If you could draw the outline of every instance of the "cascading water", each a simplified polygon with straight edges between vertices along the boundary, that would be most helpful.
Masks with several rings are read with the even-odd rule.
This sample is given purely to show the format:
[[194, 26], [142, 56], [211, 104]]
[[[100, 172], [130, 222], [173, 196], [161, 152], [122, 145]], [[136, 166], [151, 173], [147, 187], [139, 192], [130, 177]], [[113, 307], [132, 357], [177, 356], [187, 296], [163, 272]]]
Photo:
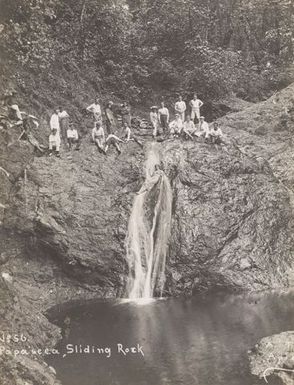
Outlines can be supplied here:
[[[134, 199], [132, 210], [129, 221], [126, 242], [126, 248], [127, 260], [129, 267], [129, 276], [127, 286], [127, 295], [129, 299], [142, 298], [152, 298], [155, 292], [162, 295], [165, 282], [165, 267], [169, 236], [170, 235], [172, 204], [172, 191], [168, 177], [159, 168], [160, 163], [159, 154], [154, 144], [148, 153], [145, 166], [146, 172], [146, 179], [141, 189]], [[147, 213], [147, 207], [149, 210], [151, 206], [151, 215]], [[153, 191], [156, 189], [150, 200], [151, 189]], [[151, 202], [154, 194], [156, 201]]]

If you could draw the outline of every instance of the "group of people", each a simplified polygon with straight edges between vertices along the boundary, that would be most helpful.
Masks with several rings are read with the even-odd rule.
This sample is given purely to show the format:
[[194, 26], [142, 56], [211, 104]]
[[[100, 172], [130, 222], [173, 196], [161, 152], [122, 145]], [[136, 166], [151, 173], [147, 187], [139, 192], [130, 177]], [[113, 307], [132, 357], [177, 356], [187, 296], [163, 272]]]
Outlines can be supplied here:
[[110, 146], [113, 146], [120, 155], [121, 152], [120, 143], [126, 143], [133, 140], [142, 147], [144, 147], [142, 143], [133, 133], [130, 126], [127, 122], [123, 122], [123, 139], [113, 133], [109, 133], [106, 137], [102, 123], [100, 121], [96, 122], [92, 131], [92, 140], [96, 145], [99, 151], [106, 155], [107, 152]]
[[10, 128], [13, 126], [22, 126], [23, 130], [27, 132], [31, 121], [37, 128], [39, 125], [38, 118], [23, 111], [20, 111], [17, 101], [17, 92], [13, 90], [13, 91], [9, 92], [0, 98], [2, 99], [3, 105], [7, 112], [7, 114], [1, 114], [1, 126], [5, 126], [5, 128]]
[[57, 108], [52, 115], [50, 119], [50, 125], [49, 146], [49, 157], [55, 152], [56, 156], [60, 158], [60, 149], [62, 141], [69, 149], [74, 148], [79, 151], [80, 145], [80, 140], [78, 132], [71, 121], [69, 115], [64, 108]]
[[161, 107], [151, 106], [150, 119], [153, 129], [153, 136], [154, 138], [158, 136], [160, 129], [163, 134], [172, 137], [178, 137], [182, 136], [187, 139], [191, 139], [203, 137], [207, 141], [217, 144], [221, 144], [223, 137], [223, 133], [217, 122], [214, 122], [211, 128], [205, 120], [204, 116], [201, 115], [200, 110], [204, 103], [198, 98], [197, 94], [194, 94], [193, 99], [189, 102], [190, 114], [186, 114], [187, 110], [187, 106], [181, 95], [179, 97], [174, 106], [175, 117], [174, 120], [170, 121], [170, 113], [164, 102], [161, 102]]
[[[86, 108], [86, 111], [92, 115], [93, 125], [91, 136], [92, 141], [97, 147], [100, 152], [106, 155], [110, 147], [113, 146], [120, 155], [121, 151], [120, 144], [135, 141], [139, 146], [143, 147], [142, 143], [133, 133], [131, 126], [131, 116], [129, 104], [126, 102], [116, 105], [111, 101], [108, 102], [104, 111], [104, 117], [98, 97], [96, 100]], [[79, 149], [80, 143], [79, 136], [77, 131], [70, 122], [68, 113], [64, 109], [58, 108], [52, 115], [50, 121], [50, 126], [51, 132], [49, 138], [49, 145], [50, 155], [55, 152], [57, 156], [60, 156], [60, 147], [63, 140], [70, 149], [76, 144], [76, 149]], [[117, 116], [119, 115], [123, 132], [122, 139], [118, 134]]]
[[[24, 111], [20, 111], [17, 101], [17, 92], [13, 90], [0, 97], [0, 99], [2, 102], [0, 108], [0, 130], [4, 129], [7, 131], [13, 127], [21, 127], [21, 132], [17, 140], [26, 140], [32, 144], [40, 153], [44, 153], [45, 149], [37, 140], [32, 133], [32, 127], [39, 128], [39, 119], [33, 115], [30, 114]], [[16, 140], [8, 141], [8, 146], [12, 146], [15, 141]]]
[[[211, 128], [201, 114], [201, 110], [203, 103], [195, 93], [187, 107], [186, 103], [180, 95], [174, 105], [174, 119], [170, 120], [171, 113], [163, 101], [159, 109], [156, 105], [151, 107], [150, 118], [150, 123], [152, 127], [152, 134], [154, 138], [160, 136], [162, 140], [169, 138], [182, 137], [186, 139], [204, 138], [206, 141], [217, 144], [222, 143], [223, 133], [217, 122], [214, 122]], [[92, 142], [96, 145], [99, 152], [106, 154], [112, 145], [120, 155], [121, 151], [121, 143], [135, 142], [143, 148], [143, 144], [133, 132], [132, 127], [131, 110], [130, 105], [126, 102], [119, 104], [115, 104], [110, 100], [106, 105], [103, 112], [99, 100], [97, 97], [94, 102], [84, 109], [92, 115], [93, 127], [91, 135]], [[49, 153], [49, 157], [55, 153], [57, 157], [60, 157], [60, 149], [63, 143], [66, 148], [79, 150], [80, 146], [80, 136], [70, 119], [68, 112], [63, 108], [56, 108], [50, 118]], [[38, 119], [20, 111], [16, 99], [16, 92], [12, 92], [4, 97], [4, 105], [8, 108], [9, 118], [15, 122], [14, 125], [21, 125], [28, 137], [31, 133], [26, 129], [29, 117], [38, 126]], [[34, 140], [40, 149], [44, 153], [44, 149]]]
[[[112, 100], [108, 102], [105, 109], [105, 118], [104, 120], [106, 128], [105, 130], [103, 124], [102, 109], [97, 98], [94, 103], [88, 106], [86, 110], [92, 114], [94, 126], [92, 130], [92, 140], [95, 144], [100, 152], [106, 155], [110, 147], [113, 146], [120, 155], [121, 152], [120, 143], [126, 143], [132, 141], [134, 141], [142, 147], [144, 147], [142, 143], [133, 133], [131, 127], [131, 112], [129, 104], [126, 102], [115, 106]], [[117, 133], [118, 129], [117, 124], [117, 120], [115, 114], [120, 116], [123, 133], [121, 139]], [[113, 111], [115, 107], [117, 110], [117, 114]]]
[[[182, 137], [186, 139], [204, 138], [205, 141], [217, 144], [222, 144], [223, 134], [218, 122], [214, 122], [211, 128], [200, 112], [203, 103], [195, 93], [193, 98], [189, 103], [190, 113], [186, 115], [187, 109], [186, 103], [180, 95], [174, 106], [175, 117], [170, 122], [170, 113], [164, 102], [161, 102], [161, 107], [151, 106], [150, 121], [153, 129], [152, 134], [154, 138], [161, 134], [161, 137], [168, 138]], [[107, 102], [103, 116], [101, 107], [98, 97], [96, 100], [86, 108], [86, 111], [92, 115], [94, 128], [93, 126], [91, 137], [92, 141], [97, 147], [100, 152], [106, 155], [112, 145], [120, 155], [121, 151], [120, 143], [126, 143], [130, 141], [135, 141], [139, 146], [143, 146], [142, 142], [135, 136], [132, 130], [131, 119], [131, 109], [127, 102], [115, 105], [112, 101]], [[71, 149], [75, 145], [79, 149], [79, 136], [77, 130], [73, 128], [70, 122], [68, 113], [60, 108], [55, 111], [50, 120], [51, 134], [49, 138], [49, 143], [50, 155], [54, 149], [59, 157], [59, 153], [61, 140], [64, 140]], [[121, 128], [118, 127], [118, 121], [121, 121]]]

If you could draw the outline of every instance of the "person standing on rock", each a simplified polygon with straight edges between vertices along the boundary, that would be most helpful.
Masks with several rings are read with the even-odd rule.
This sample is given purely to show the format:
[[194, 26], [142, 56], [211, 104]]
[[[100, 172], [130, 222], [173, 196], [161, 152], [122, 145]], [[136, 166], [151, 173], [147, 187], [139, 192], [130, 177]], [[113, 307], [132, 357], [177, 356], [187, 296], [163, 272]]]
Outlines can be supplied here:
[[131, 126], [131, 110], [130, 106], [127, 102], [123, 102], [121, 106], [120, 112], [122, 119], [122, 126], [123, 124], [123, 127], [126, 122], [129, 127]]
[[100, 121], [99, 121], [97, 122], [96, 122], [94, 127], [92, 131], [92, 139], [93, 141], [96, 145], [99, 151], [105, 154], [106, 154], [104, 147], [105, 145], [105, 135], [103, 127]]
[[105, 111], [106, 123], [106, 128], [108, 135], [112, 134], [114, 133], [116, 124], [115, 123], [115, 119], [113, 109], [113, 102], [111, 101], [110, 100], [107, 104]]
[[161, 126], [164, 134], [167, 133], [169, 120], [169, 111], [167, 107], [165, 107], [165, 103], [163, 102], [161, 102], [161, 107], [158, 112], [158, 114]]
[[53, 152], [54, 150], [55, 152], [57, 157], [60, 157], [60, 137], [59, 133], [56, 128], [53, 128], [49, 137], [49, 156], [52, 156]]
[[119, 155], [120, 153], [121, 155], [121, 150], [119, 144], [119, 143], [123, 143], [123, 139], [122, 141], [120, 138], [113, 134], [111, 134], [107, 136], [105, 143], [106, 143], [105, 148], [105, 152], [106, 154], [110, 146], [111, 146], [115, 147]]
[[150, 120], [153, 128], [153, 132], [152, 135], [154, 139], [158, 134], [159, 124], [160, 124], [159, 121], [158, 108], [157, 106], [152, 106], [151, 109], [150, 116]]
[[57, 132], [59, 136], [60, 134], [60, 126], [59, 117], [60, 111], [58, 107], [52, 115], [50, 119], [50, 128], [52, 132], [55, 129]]
[[102, 115], [101, 108], [99, 103], [99, 99], [97, 98], [96, 98], [94, 103], [93, 103], [86, 108], [87, 111], [91, 113], [92, 113], [94, 122], [95, 123], [99, 121], [102, 123]]
[[59, 111], [60, 109], [59, 115], [60, 133], [60, 135], [65, 144], [67, 140], [67, 131], [69, 128], [69, 115], [66, 111], [64, 108], [63, 110], [60, 106]]
[[186, 121], [185, 120], [185, 118], [186, 104], [184, 100], [183, 102], [182, 96], [179, 96], [178, 100], [175, 104], [175, 112], [179, 114], [181, 118], [182, 122]]
[[200, 109], [203, 105], [203, 102], [199, 99], [198, 98], [196, 93], [195, 93], [192, 100], [190, 101], [191, 113], [191, 118], [194, 122], [195, 124], [195, 119], [196, 117], [199, 123], [200, 120]]

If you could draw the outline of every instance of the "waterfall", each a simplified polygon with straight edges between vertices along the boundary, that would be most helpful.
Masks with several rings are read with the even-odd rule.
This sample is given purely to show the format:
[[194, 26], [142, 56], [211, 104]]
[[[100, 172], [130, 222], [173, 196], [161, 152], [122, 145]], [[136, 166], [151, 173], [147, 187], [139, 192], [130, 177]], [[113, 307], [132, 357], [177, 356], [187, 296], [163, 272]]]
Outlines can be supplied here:
[[132, 299], [139, 298], [152, 298], [155, 292], [161, 296], [162, 294], [165, 282], [165, 271], [166, 257], [171, 224], [172, 198], [172, 192], [169, 180], [162, 170], [159, 169], [160, 161], [159, 154], [154, 144], [148, 153], [145, 166], [146, 177], [145, 181], [139, 193], [135, 196], [131, 213], [129, 220], [128, 229], [126, 240], [126, 256], [129, 267], [129, 275], [127, 285], [127, 296]]

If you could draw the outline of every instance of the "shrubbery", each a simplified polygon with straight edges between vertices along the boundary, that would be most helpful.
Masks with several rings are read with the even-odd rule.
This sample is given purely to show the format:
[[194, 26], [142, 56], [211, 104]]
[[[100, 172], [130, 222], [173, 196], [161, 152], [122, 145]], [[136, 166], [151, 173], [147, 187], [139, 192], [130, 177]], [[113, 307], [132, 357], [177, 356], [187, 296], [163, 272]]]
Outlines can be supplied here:
[[[45, 72], [48, 76], [48, 81], [53, 83], [66, 71], [70, 74], [68, 81], [73, 79], [88, 83], [94, 93], [110, 95], [114, 93], [119, 97], [138, 104], [151, 100], [153, 96], [185, 91], [191, 94], [195, 89], [203, 98], [214, 100], [232, 93], [249, 100], [263, 99], [271, 92], [293, 80], [293, 71], [289, 71], [289, 65], [293, 60], [293, 7], [290, 0], [216, 0], [212, 1], [174, 0], [66, 0], [1, 0], [0, 33], [0, 47], [3, 63], [11, 63], [20, 71], [21, 66], [32, 73]], [[62, 90], [69, 98], [72, 94], [72, 84], [66, 83]]]

